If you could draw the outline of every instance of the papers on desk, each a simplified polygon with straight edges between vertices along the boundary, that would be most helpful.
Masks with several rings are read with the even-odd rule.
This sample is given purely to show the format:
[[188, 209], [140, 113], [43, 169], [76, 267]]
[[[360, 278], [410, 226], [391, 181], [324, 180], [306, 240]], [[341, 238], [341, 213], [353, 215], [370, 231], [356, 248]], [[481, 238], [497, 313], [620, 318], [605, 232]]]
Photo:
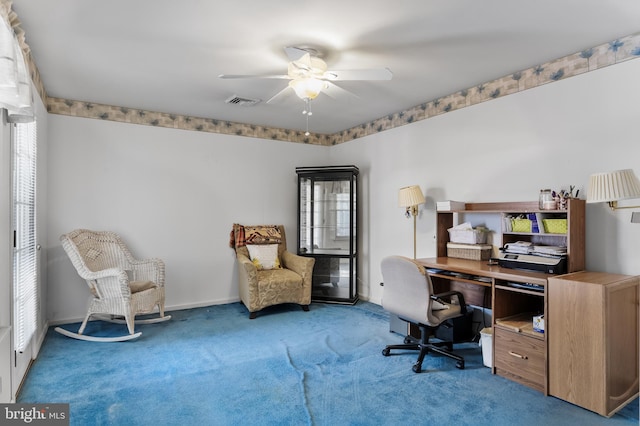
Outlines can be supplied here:
[[543, 255], [562, 256], [567, 254], [567, 247], [561, 246], [542, 246], [536, 245], [534, 247], [533, 254]]
[[520, 242], [510, 243], [504, 245], [503, 251], [507, 253], [518, 254], [528, 254], [542, 256], [565, 256], [567, 253], [567, 248], [566, 246], [534, 245], [533, 243], [524, 241], [518, 241]]
[[509, 253], [520, 254], [530, 254], [533, 250], [533, 244], [530, 242], [526, 242], [520, 241], [518, 242], [505, 244], [503, 250], [504, 251]]

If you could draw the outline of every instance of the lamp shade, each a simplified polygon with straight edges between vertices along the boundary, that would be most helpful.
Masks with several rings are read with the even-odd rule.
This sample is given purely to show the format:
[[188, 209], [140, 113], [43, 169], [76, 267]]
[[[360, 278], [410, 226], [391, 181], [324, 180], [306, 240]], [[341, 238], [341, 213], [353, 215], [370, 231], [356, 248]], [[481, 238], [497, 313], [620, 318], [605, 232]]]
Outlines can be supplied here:
[[640, 198], [640, 182], [634, 173], [632, 169], [625, 169], [610, 172], [594, 174], [590, 176], [589, 185], [587, 196], [587, 203], [605, 202], [609, 202], [633, 198]]
[[398, 199], [400, 207], [410, 207], [418, 205], [424, 203], [425, 199], [423, 193], [418, 185], [414, 185], [412, 186], [404, 187], [400, 189]]

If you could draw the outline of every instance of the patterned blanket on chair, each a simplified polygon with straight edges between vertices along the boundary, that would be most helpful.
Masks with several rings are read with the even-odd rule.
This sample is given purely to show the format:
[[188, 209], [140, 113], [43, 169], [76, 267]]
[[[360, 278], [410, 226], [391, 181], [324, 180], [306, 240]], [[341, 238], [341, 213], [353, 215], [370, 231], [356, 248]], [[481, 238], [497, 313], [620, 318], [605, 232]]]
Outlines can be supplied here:
[[279, 244], [283, 240], [278, 225], [245, 226], [238, 224], [233, 224], [232, 230], [231, 230], [229, 243], [230, 247], [236, 249], [244, 246], [248, 244]]

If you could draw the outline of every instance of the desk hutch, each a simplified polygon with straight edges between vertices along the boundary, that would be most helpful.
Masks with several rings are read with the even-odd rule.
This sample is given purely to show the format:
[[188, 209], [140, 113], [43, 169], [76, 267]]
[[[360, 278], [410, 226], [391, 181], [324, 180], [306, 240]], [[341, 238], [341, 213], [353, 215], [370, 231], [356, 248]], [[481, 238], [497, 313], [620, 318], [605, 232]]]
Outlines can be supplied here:
[[[493, 373], [607, 416], [612, 414], [638, 395], [638, 299], [639, 277], [615, 276], [602, 273], [589, 274], [588, 279], [597, 283], [594, 290], [587, 294], [574, 290], [564, 289], [564, 277], [571, 282], [579, 279], [572, 274], [585, 269], [585, 200], [570, 199], [566, 210], [539, 210], [538, 202], [467, 203], [462, 210], [437, 212], [437, 257], [417, 260], [429, 270], [435, 292], [450, 289], [464, 292], [467, 303], [492, 309], [493, 345]], [[485, 225], [485, 221], [491, 222], [494, 250], [508, 242], [529, 241], [535, 244], [567, 245], [567, 275], [557, 275], [505, 268], [483, 261], [451, 258], [447, 257], [448, 228], [463, 222], [471, 222], [473, 226]], [[548, 218], [567, 218], [567, 230], [565, 234], [526, 233], [507, 231], [503, 225], [505, 218], [533, 212]], [[592, 358], [577, 356], [582, 362], [578, 368], [595, 369], [602, 372], [596, 374], [600, 381], [589, 386], [577, 380], [573, 382], [567, 380], [582, 377], [583, 371], [558, 372], [574, 361], [567, 356], [567, 351], [591, 351]], [[602, 340], [601, 344], [592, 344], [584, 325], [591, 318], [598, 323], [593, 323], [593, 332]], [[622, 303], [622, 297], [613, 297], [615, 289], [628, 289], [623, 294], [632, 300], [620, 311], [612, 305]], [[533, 316], [543, 314], [545, 319], [545, 333], [533, 331]], [[604, 386], [602, 391], [591, 390], [586, 398], [578, 399], [571, 397], [582, 386], [589, 388]], [[566, 310], [564, 306], [576, 306], [578, 300], [585, 300], [580, 316]], [[612, 332], [613, 328], [624, 323], [632, 324], [628, 332]], [[616, 354], [635, 345], [629, 356], [615, 356], [605, 354]], [[623, 370], [631, 377], [622, 381], [613, 377]], [[523, 288], [522, 284], [536, 284], [538, 289]], [[633, 333], [632, 343], [623, 341]], [[625, 285], [614, 286], [621, 280]], [[578, 337], [578, 330], [585, 334]]]

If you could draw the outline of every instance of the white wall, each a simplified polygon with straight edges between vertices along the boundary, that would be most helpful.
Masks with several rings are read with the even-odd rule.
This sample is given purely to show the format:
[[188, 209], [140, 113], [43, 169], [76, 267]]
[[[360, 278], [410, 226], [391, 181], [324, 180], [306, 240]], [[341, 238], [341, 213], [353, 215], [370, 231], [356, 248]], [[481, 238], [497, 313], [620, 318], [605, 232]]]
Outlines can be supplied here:
[[[420, 184], [428, 199], [418, 218], [418, 257], [435, 256], [435, 201], [450, 199], [469, 202], [536, 200], [541, 188], [562, 189], [573, 183], [584, 198], [589, 174], [630, 167], [640, 176], [640, 145], [637, 138], [640, 60], [634, 60], [487, 102], [329, 148], [240, 137], [173, 130], [53, 115], [49, 116], [49, 281], [48, 316], [55, 322], [84, 316], [87, 294], [58, 243], [58, 235], [78, 227], [113, 230], [124, 235], [138, 257], [158, 256], [167, 263], [167, 306], [171, 308], [237, 301], [235, 262], [227, 243], [231, 223], [284, 223], [288, 230], [288, 244], [294, 248], [296, 219], [296, 166], [355, 164], [361, 169], [361, 237], [359, 290], [362, 297], [380, 304], [381, 294], [379, 264], [383, 257], [392, 254], [412, 255], [412, 223], [397, 205], [397, 190], [404, 185]], [[604, 203], [587, 205], [587, 265], [588, 269], [640, 275], [640, 226], [630, 222], [630, 211], [610, 212]]]
[[49, 269], [48, 316], [53, 323], [85, 317], [88, 294], [85, 283], [80, 280], [59, 243], [59, 235], [81, 227], [98, 230], [111, 230], [121, 234], [137, 258], [160, 257], [166, 263], [166, 303], [168, 309], [239, 301], [234, 251], [227, 246], [232, 223], [257, 224], [276, 223], [286, 225], [288, 247], [295, 248], [297, 214], [297, 183], [296, 166], [326, 165], [329, 153], [326, 147], [144, 126], [55, 115], [49, 115], [49, 231], [48, 245]]
[[[355, 163], [363, 172], [363, 237], [361, 255], [361, 295], [379, 304], [381, 296], [379, 264], [382, 258], [390, 254], [413, 255], [412, 221], [404, 218], [402, 209], [397, 206], [398, 188], [418, 183], [428, 198], [418, 218], [417, 233], [417, 257], [435, 256], [435, 202], [449, 199], [468, 202], [535, 201], [541, 188], [567, 189], [570, 184], [576, 185], [585, 199], [589, 174], [631, 167], [640, 177], [640, 144], [637, 130], [640, 87], [640, 59], [628, 62], [466, 108], [382, 133], [336, 146], [331, 149], [331, 163]], [[605, 204], [588, 204], [586, 213], [587, 269], [640, 275], [640, 226], [630, 223], [630, 211], [611, 212]], [[640, 205], [636, 199], [625, 205]]]

